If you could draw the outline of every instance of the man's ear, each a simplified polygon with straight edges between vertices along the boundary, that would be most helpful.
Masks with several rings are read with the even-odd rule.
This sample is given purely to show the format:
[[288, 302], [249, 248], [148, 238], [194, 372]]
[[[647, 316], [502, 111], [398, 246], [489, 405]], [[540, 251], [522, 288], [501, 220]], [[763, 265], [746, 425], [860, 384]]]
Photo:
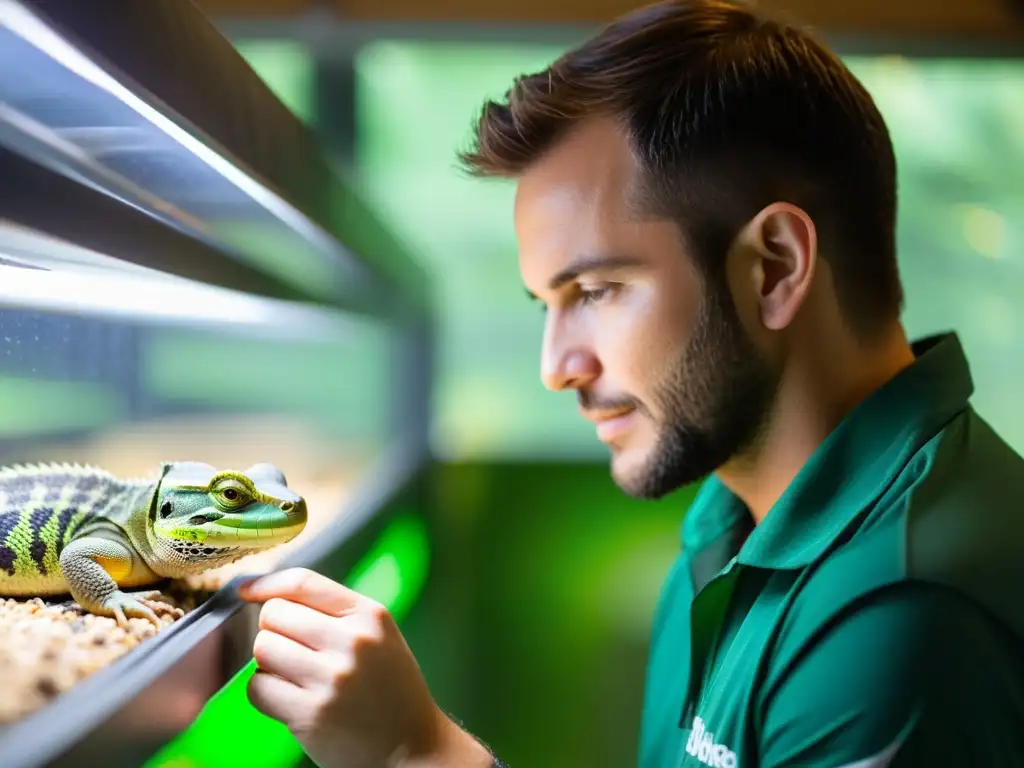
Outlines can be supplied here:
[[817, 236], [814, 222], [804, 210], [790, 203], [776, 202], [763, 209], [746, 226], [741, 236], [746, 246], [754, 254], [753, 273], [749, 276], [757, 295], [761, 322], [767, 329], [780, 330], [789, 325], [809, 294], [817, 265]]

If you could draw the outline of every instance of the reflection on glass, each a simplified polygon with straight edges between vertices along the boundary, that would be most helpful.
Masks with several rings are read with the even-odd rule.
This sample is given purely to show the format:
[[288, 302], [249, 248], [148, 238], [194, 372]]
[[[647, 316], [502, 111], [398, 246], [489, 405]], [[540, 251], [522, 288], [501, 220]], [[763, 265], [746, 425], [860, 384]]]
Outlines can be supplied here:
[[19, 152], [102, 189], [190, 232], [225, 244], [241, 258], [252, 260], [264, 271], [315, 296], [329, 300], [338, 298], [341, 288], [364, 275], [336, 241], [309, 218], [192, 130], [153, 107], [147, 94], [137, 93], [88, 57], [26, 7], [14, 0], [0, 1], [0, 142], [17, 148]]

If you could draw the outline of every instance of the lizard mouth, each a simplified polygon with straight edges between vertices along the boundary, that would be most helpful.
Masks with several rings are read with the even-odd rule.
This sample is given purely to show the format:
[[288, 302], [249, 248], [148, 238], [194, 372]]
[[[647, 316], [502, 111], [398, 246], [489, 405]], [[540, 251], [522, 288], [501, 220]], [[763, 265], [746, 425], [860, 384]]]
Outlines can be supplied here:
[[217, 512], [205, 512], [191, 517], [188, 521], [188, 525], [194, 527], [198, 527], [210, 522], [215, 522], [221, 519], [224, 515]]
[[240, 543], [249, 546], [269, 546], [290, 540], [303, 530], [306, 522], [305, 504], [289, 504], [287, 510], [268, 505], [256, 510], [247, 510], [237, 513], [204, 512], [191, 517], [188, 522], [190, 527], [200, 528], [204, 534], [204, 543], [213, 545], [236, 546]]

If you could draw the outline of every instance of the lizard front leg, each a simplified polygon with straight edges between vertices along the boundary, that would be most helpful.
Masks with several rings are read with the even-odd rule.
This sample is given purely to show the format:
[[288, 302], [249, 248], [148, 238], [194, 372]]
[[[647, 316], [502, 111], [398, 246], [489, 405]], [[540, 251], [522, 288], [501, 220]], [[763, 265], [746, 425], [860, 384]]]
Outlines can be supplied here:
[[144, 602], [159, 595], [160, 591], [155, 591], [127, 594], [121, 590], [113, 575], [131, 574], [135, 556], [128, 545], [108, 536], [88, 535], [70, 542], [62, 551], [60, 557], [60, 566], [72, 597], [86, 610], [95, 614], [114, 617], [120, 627], [128, 628], [127, 618], [146, 618], [159, 629], [160, 623], [156, 613]]

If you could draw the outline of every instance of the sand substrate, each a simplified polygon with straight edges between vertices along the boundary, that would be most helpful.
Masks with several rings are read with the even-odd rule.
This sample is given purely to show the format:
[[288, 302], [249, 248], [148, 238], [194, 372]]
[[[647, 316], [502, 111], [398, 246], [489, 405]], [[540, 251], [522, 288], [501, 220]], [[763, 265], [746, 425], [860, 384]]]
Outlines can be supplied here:
[[145, 619], [129, 619], [128, 631], [119, 627], [114, 619], [86, 613], [67, 596], [49, 599], [0, 599], [0, 680], [4, 680], [4, 694], [0, 699], [0, 723], [12, 722], [38, 709], [83, 680], [173, 625], [236, 575], [265, 573], [274, 569], [281, 560], [316, 537], [336, 516], [365, 463], [337, 455], [337, 444], [326, 444], [296, 424], [246, 416], [243, 423], [225, 423], [226, 419], [186, 421], [178, 418], [172, 423], [137, 425], [86, 445], [54, 446], [33, 456], [19, 456], [18, 461], [72, 461], [93, 464], [121, 476], [148, 476], [162, 459], [192, 459], [240, 469], [267, 460], [278, 464], [285, 472], [290, 486], [306, 498], [309, 517], [305, 530], [292, 542], [189, 578], [152, 587], [164, 590], [156, 602], [165, 606], [156, 611], [161, 623], [160, 630]]

